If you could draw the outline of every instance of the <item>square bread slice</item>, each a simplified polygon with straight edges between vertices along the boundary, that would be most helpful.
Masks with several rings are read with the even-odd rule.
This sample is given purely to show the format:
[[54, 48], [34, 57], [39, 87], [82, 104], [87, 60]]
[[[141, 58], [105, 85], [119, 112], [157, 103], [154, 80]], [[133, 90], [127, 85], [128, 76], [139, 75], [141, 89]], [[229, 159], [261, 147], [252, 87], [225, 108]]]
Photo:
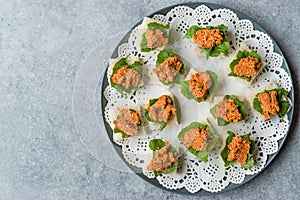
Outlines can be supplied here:
[[[271, 82], [267, 84], [262, 88], [259, 88], [255, 90], [246, 97], [248, 102], [250, 103], [251, 110], [253, 110], [253, 111], [262, 121], [266, 121], [266, 120], [263, 115], [253, 108], [253, 102], [256, 96], [256, 94], [264, 92], [266, 90], [270, 90], [278, 88], [280, 88], [276, 83], [272, 82]], [[287, 111], [288, 113], [292, 106], [292, 101], [287, 97], [286, 96], [282, 96], [281, 100], [288, 101], [290, 105], [288, 110]]]
[[[261, 64], [262, 64], [260, 69], [255, 75], [251, 77], [250, 81], [248, 81], [239, 77], [236, 77], [232, 76], [241, 82], [242, 84], [247, 86], [251, 84], [260, 73], [266, 66], [266, 63], [262, 57], [261, 58]], [[239, 48], [237, 50], [233, 57], [232, 55], [231, 61], [227, 64], [228, 71], [231, 72], [230, 65], [231, 62], [237, 58], [237, 55], [239, 51], [243, 51], [245, 50], [249, 52], [253, 51], [248, 47], [249, 46], [245, 43], [241, 43]]]
[[[138, 49], [141, 50], [140, 43], [142, 40], [142, 34], [144, 34], [148, 28], [148, 24], [154, 22], [165, 25], [167, 25], [167, 24], [160, 22], [154, 19], [148, 17], [144, 17], [143, 21], [142, 22], [139, 26], [138, 28], [141, 33], [140, 37], [139, 35], [137, 40], [138, 45]], [[150, 51], [152, 51], [158, 52], [164, 49], [168, 44], [165, 46], [158, 47]], [[171, 23], [170, 25], [170, 30], [171, 28]]]
[[[113, 69], [116, 63], [121, 59], [123, 58], [118, 57], [120, 58], [113, 59], [109, 59], [109, 65], [108, 69], [107, 78], [109, 81], [110, 87], [111, 85], [111, 77], [113, 73]], [[127, 63], [130, 65], [134, 63], [135, 61], [139, 61], [141, 64], [142, 66], [143, 64], [143, 62], [139, 57], [130, 55], [129, 56], [127, 59]], [[139, 88], [144, 85], [144, 79], [143, 81], [144, 73], [144, 69], [143, 71], [142, 69], [141, 80], [138, 86], [138, 88]], [[132, 94], [134, 91], [131, 93]], [[143, 69], [143, 65], [142, 68]], [[130, 95], [129, 93], [128, 95]]]
[[[144, 124], [143, 121], [141, 109], [141, 106], [139, 105], [133, 105], [135, 104], [124, 107], [115, 107], [110, 114], [110, 119], [112, 119], [111, 123], [109, 123], [112, 129], [114, 130], [115, 126], [113, 123], [113, 120], [116, 120], [119, 114], [119, 109], [132, 109], [136, 111], [139, 114], [141, 122], [141, 126], [139, 127], [139, 131], [137, 136], [129, 136], [132, 137], [136, 137], [145, 136], [146, 134], [143, 125]], [[126, 139], [122, 137], [122, 134], [116, 133], [114, 131], [113, 136], [113, 140], [118, 143], [118, 142], [123, 140]]]

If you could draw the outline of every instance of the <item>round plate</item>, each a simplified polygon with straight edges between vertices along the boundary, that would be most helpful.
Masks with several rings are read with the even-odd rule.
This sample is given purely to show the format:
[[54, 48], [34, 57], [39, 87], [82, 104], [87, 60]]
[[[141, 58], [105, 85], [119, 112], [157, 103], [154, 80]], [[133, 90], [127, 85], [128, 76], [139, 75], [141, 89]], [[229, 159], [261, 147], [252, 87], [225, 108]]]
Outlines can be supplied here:
[[[177, 6], [181, 6], [182, 5], [190, 7], [194, 9], [195, 8], [201, 5], [205, 5], [214, 11], [214, 9], [225, 8], [231, 10], [236, 13], [239, 19], [246, 19], [250, 20], [253, 24], [255, 29], [269, 35], [266, 30], [251, 18], [244, 14], [234, 9], [221, 5], [210, 3], [185, 3], [183, 4], [179, 4], [164, 8], [148, 16], [148, 17], [152, 17], [156, 14], [161, 14], [165, 15], [172, 9]], [[156, 179], [150, 179], [145, 176], [142, 172], [140, 168], [135, 167], [128, 164], [123, 157], [121, 147], [117, 145], [113, 142], [113, 131], [110, 127], [108, 123], [104, 120], [105, 128], [110, 139], [112, 144], [123, 161], [139, 176], [148, 182], [163, 189], [167, 189], [161, 186]], [[104, 112], [107, 101], [104, 96], [103, 93], [104, 90], [109, 84], [107, 77], [107, 68], [103, 77], [101, 88], [102, 89], [101, 96], [101, 111], [104, 117]], [[220, 192], [224, 192], [238, 187], [248, 182], [257, 176], [260, 172], [254, 175], [246, 175], [244, 181], [240, 184], [233, 184], [231, 183], [224, 189]], [[283, 58], [283, 63], [282, 68], [285, 69], [291, 78], [291, 74], [288, 65], [284, 56], [282, 52], [276, 42], [272, 39], [274, 46], [274, 52], [279, 53]], [[278, 141], [278, 151], [270, 156], [268, 158], [264, 170], [276, 156], [279, 151], [282, 147], [287, 136], [287, 133], [282, 139]], [[111, 57], [117, 57], [118, 51], [118, 46], [123, 43], [127, 42], [132, 29], [123, 37], [123, 38], [115, 49]], [[202, 189], [198, 192], [193, 195], [209, 195], [214, 193], [206, 191]], [[174, 192], [184, 194], [192, 194], [185, 189], [181, 189], [177, 190], [173, 190]], [[290, 121], [289, 128], [293, 119], [293, 113], [294, 111], [292, 107], [288, 114]], [[289, 94], [289, 98], [294, 102], [294, 90], [293, 85]], [[142, 23], [141, 19], [134, 27]]]

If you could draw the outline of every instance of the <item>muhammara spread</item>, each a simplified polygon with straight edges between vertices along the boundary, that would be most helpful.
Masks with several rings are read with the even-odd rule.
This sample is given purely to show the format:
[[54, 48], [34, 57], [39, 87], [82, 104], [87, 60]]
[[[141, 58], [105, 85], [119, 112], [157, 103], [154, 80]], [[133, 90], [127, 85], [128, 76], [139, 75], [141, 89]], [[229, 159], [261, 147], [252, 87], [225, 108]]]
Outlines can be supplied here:
[[168, 37], [162, 30], [158, 29], [147, 29], [145, 35], [147, 42], [147, 47], [150, 48], [155, 48], [167, 45], [169, 41]]
[[116, 71], [116, 73], [114, 73], [112, 77], [112, 81], [116, 84], [118, 84], [122, 85], [127, 88], [132, 87], [136, 87], [140, 84], [141, 78], [140, 74], [135, 70], [126, 66], [124, 66]]
[[263, 111], [263, 116], [264, 114], [265, 119], [270, 119], [271, 117], [271, 115], [275, 115], [279, 112], [280, 108], [276, 96], [277, 98], [277, 93], [276, 91], [272, 91], [268, 93], [266, 92], [261, 93], [258, 95], [258, 99], [261, 103], [261, 107]]
[[238, 109], [238, 107], [234, 102], [232, 99], [225, 99], [227, 100], [223, 100], [217, 104], [216, 109], [216, 115], [217, 117], [222, 119], [226, 121], [227, 122], [238, 122], [242, 120], [242, 116]]
[[130, 136], [134, 136], [138, 135], [138, 130], [139, 132], [138, 125], [141, 123], [139, 114], [137, 112], [127, 109], [119, 109], [119, 119], [113, 121], [113, 123], [117, 129], [121, 130], [122, 131], [127, 135]]
[[166, 95], [162, 95], [164, 96], [159, 97], [157, 101], [152, 105], [147, 108], [149, 112], [149, 116], [155, 121], [160, 122], [168, 122], [171, 118], [172, 116], [176, 114], [176, 108], [172, 105], [172, 101], [169, 96]]
[[258, 58], [255, 58], [251, 56], [249, 56], [245, 58], [242, 58], [234, 68], [234, 74], [236, 74], [238, 76], [245, 76], [249, 77], [255, 75], [261, 68], [262, 64]]
[[166, 146], [165, 146], [160, 149], [155, 151], [154, 157], [148, 166], [147, 165], [147, 170], [152, 171], [160, 172], [162, 173], [166, 173], [169, 168], [176, 162], [177, 162], [177, 152], [170, 152], [170, 148], [171, 148], [170, 142], [166, 141]]
[[176, 77], [179, 73], [183, 64], [176, 55], [173, 57], [169, 57], [162, 63], [156, 68], [152, 71], [157, 74], [159, 80], [165, 83], [168, 83], [173, 82]]
[[210, 29], [212, 30], [206, 29], [199, 29], [193, 36], [193, 41], [199, 45], [199, 47], [204, 48], [212, 48], [217, 45], [221, 44], [223, 40], [223, 34], [220, 30], [216, 29]]
[[190, 87], [189, 85], [190, 90], [195, 98], [197, 99], [201, 98], [204, 101], [208, 93], [210, 88], [212, 85], [212, 81], [208, 73], [206, 72], [199, 72], [197, 73], [192, 75], [189, 82]]
[[196, 150], [197, 151], [202, 151], [206, 150], [208, 141], [208, 139], [212, 137], [210, 133], [206, 130], [202, 128], [193, 128], [186, 132], [182, 139], [183, 142], [187, 148], [192, 148]]
[[247, 162], [248, 154], [250, 150], [251, 142], [245, 139], [240, 136], [234, 136], [231, 142], [227, 145], [230, 151], [230, 152], [227, 159], [229, 161], [237, 160], [236, 161], [241, 163], [245, 165]]

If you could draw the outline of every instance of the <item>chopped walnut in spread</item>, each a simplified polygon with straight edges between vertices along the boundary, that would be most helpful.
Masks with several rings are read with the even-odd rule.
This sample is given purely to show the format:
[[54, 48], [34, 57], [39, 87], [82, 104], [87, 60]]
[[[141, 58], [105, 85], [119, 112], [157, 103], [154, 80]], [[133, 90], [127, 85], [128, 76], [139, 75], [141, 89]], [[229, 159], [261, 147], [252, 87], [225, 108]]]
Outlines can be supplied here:
[[156, 68], [152, 71], [157, 74], [159, 80], [165, 83], [168, 83], [173, 82], [176, 77], [179, 73], [183, 64], [176, 55], [173, 57], [169, 57], [162, 63]]
[[212, 48], [217, 45], [221, 44], [223, 40], [223, 34], [220, 30], [216, 29], [210, 29], [212, 30], [206, 29], [199, 29], [193, 36], [193, 41], [199, 45], [199, 47], [204, 48]]
[[176, 114], [176, 109], [172, 104], [172, 100], [166, 95], [162, 95], [164, 96], [159, 97], [157, 101], [152, 105], [147, 108], [149, 112], [149, 116], [155, 121], [160, 122], [168, 122], [171, 118], [172, 116]]
[[208, 139], [212, 137], [210, 133], [206, 130], [202, 128], [193, 128], [186, 132], [182, 139], [183, 142], [187, 148], [192, 148], [196, 150], [197, 151], [202, 151], [206, 150], [208, 141]]
[[232, 140], [227, 146], [229, 149], [230, 151], [227, 160], [230, 161], [236, 160], [236, 161], [241, 163], [245, 165], [247, 162], [248, 154], [250, 151], [251, 142], [245, 139], [240, 136], [234, 136]]
[[126, 66], [123, 67], [117, 70], [117, 72], [113, 74], [112, 79], [112, 80], [114, 83], [122, 85], [127, 88], [132, 87], [136, 87], [140, 84], [141, 78], [140, 74], [135, 70]]
[[261, 68], [262, 64], [258, 58], [255, 58], [251, 56], [249, 56], [245, 58], [242, 58], [234, 68], [234, 74], [236, 74], [238, 76], [247, 76], [247, 77], [255, 75]]
[[208, 73], [206, 72], [199, 72], [197, 73], [192, 75], [189, 82], [190, 87], [189, 85], [190, 90], [195, 98], [197, 99], [200, 98], [204, 101], [208, 93], [210, 88], [212, 85], [212, 81]]
[[268, 93], [266, 92], [261, 93], [258, 95], [258, 99], [261, 103], [261, 108], [262, 108], [265, 119], [270, 119], [271, 117], [271, 115], [275, 115], [279, 112], [280, 108], [277, 99], [277, 93], [276, 91], [272, 91]]
[[227, 99], [218, 103], [216, 107], [216, 116], [223, 119], [227, 122], [238, 122], [242, 120], [242, 116], [238, 109], [238, 107], [234, 102], [232, 99]]
[[177, 152], [171, 152], [170, 150], [171, 146], [169, 142], [167, 140], [166, 142], [166, 146], [165, 146], [160, 149], [155, 151], [154, 157], [148, 166], [147, 165], [147, 170], [152, 171], [160, 172], [162, 173], [166, 173], [169, 168], [176, 162], [177, 162]]
[[162, 30], [158, 29], [147, 29], [145, 35], [147, 42], [147, 47], [150, 48], [154, 48], [164, 46], [168, 44], [169, 40], [168, 36]]
[[129, 109], [119, 109], [119, 119], [113, 121], [114, 124], [116, 128], [122, 131], [127, 135], [130, 136], [134, 136], [138, 135], [138, 130], [139, 132], [138, 125], [141, 123], [139, 114], [136, 112]]

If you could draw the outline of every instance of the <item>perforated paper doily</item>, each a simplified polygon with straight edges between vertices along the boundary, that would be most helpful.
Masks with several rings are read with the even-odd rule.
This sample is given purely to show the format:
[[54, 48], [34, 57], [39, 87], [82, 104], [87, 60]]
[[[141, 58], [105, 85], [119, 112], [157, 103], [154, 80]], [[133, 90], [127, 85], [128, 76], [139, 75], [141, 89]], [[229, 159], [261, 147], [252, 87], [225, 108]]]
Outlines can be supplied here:
[[[264, 121], [249, 107], [248, 111], [249, 115], [245, 123], [239, 123], [223, 127], [217, 127], [208, 110], [215, 104], [206, 102], [200, 103], [185, 98], [180, 92], [179, 84], [168, 88], [162, 85], [154, 75], [149, 78], [148, 74], [155, 66], [157, 52], [153, 51], [146, 53], [141, 52], [139, 47], [142, 34], [145, 30], [139, 25], [131, 31], [128, 41], [118, 46], [118, 58], [125, 57], [129, 55], [139, 56], [145, 62], [143, 79], [146, 84], [126, 98], [108, 85], [103, 93], [107, 101], [105, 109], [105, 118], [108, 124], [112, 125], [113, 118], [111, 114], [115, 112], [117, 107], [127, 107], [139, 105], [144, 106], [148, 99], [158, 97], [162, 94], [173, 94], [176, 98], [177, 107], [179, 111], [178, 115], [179, 125], [174, 127], [167, 127], [162, 131], [149, 131], [137, 137], [130, 137], [125, 139], [115, 138], [114, 142], [121, 146], [123, 157], [131, 165], [142, 169], [144, 175], [149, 178], [154, 178], [154, 173], [145, 170], [152, 157], [152, 152], [148, 147], [149, 141], [154, 138], [160, 138], [171, 141], [172, 145], [178, 146], [180, 158], [177, 173], [159, 176], [157, 178], [158, 182], [165, 188], [174, 190], [184, 188], [191, 193], [195, 193], [203, 189], [210, 192], [220, 192], [231, 183], [240, 184], [245, 180], [245, 176], [257, 174], [265, 167], [268, 157], [278, 151], [278, 141], [285, 137], [288, 132], [290, 121], [288, 114], [281, 119], [274, 117], [270, 120]], [[187, 68], [194, 68], [200, 71], [212, 70], [218, 74], [220, 86], [216, 95], [234, 94], [246, 98], [251, 92], [263, 90], [268, 83], [273, 82], [287, 91], [291, 91], [292, 85], [291, 76], [282, 68], [283, 57], [274, 51], [274, 45], [271, 38], [266, 34], [255, 29], [251, 21], [238, 18], [234, 12], [228, 9], [218, 9], [212, 10], [203, 4], [193, 9], [187, 6], [176, 6], [165, 15], [154, 15], [152, 19], [163, 24], [170, 23], [171, 29], [175, 35], [175, 42], [166, 48], [171, 49], [183, 59]], [[194, 50], [196, 46], [191, 40], [184, 37], [186, 30], [193, 25], [206, 26], [213, 25], [225, 24], [229, 29], [226, 36], [230, 42], [232, 51], [229, 57], [221, 56], [207, 59]], [[195, 121], [202, 122], [205, 118], [209, 120], [216, 132], [221, 136], [214, 149], [209, 154], [209, 161], [205, 163], [188, 152], [185, 147], [181, 145], [177, 137], [180, 130]], [[249, 169], [244, 169], [237, 165], [226, 168], [219, 154], [224, 147], [228, 129], [240, 135], [248, 134], [256, 141], [255, 164]], [[228, 77], [228, 65], [242, 42], [247, 44], [251, 49], [256, 50], [267, 64], [267, 66], [251, 85], [242, 84], [233, 77]], [[107, 78], [112, 74], [108, 70]]]

